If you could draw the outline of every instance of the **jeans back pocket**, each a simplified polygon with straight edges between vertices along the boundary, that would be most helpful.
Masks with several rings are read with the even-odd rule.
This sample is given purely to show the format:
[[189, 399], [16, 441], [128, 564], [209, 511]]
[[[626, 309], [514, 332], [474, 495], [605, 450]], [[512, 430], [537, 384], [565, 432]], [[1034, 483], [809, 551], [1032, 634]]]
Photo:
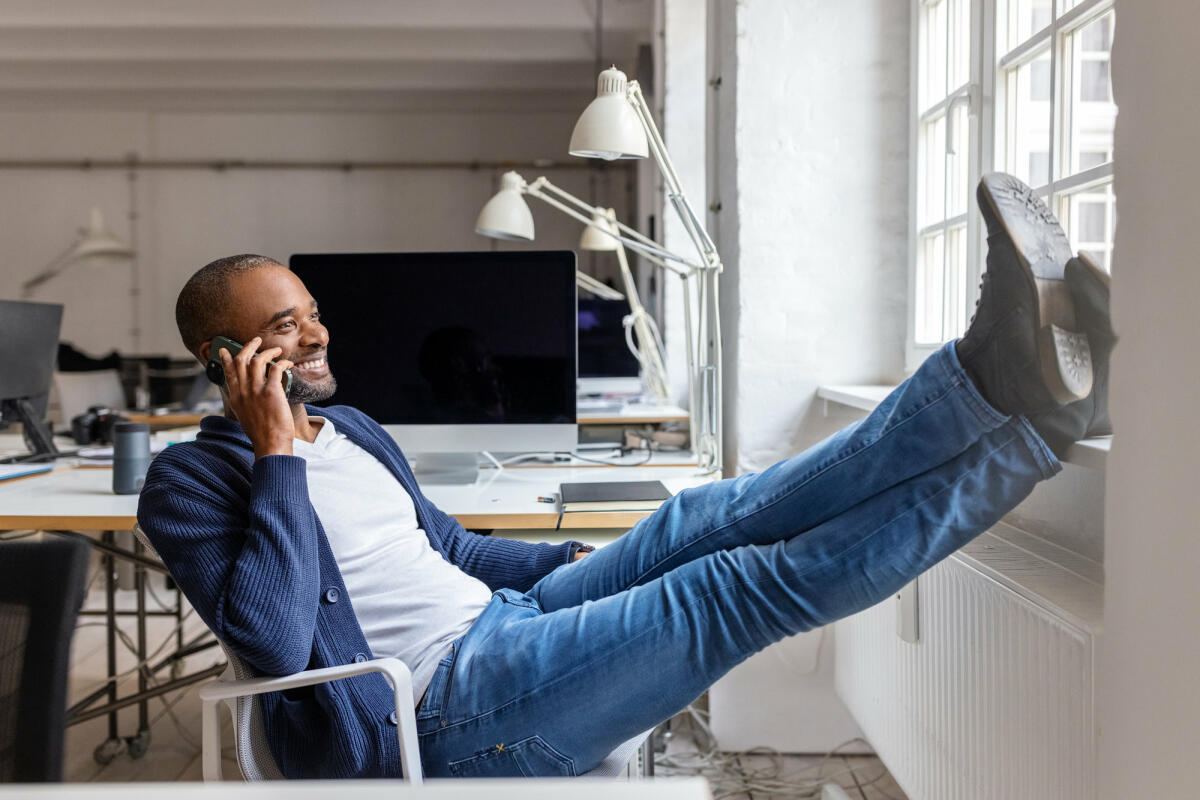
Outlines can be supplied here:
[[572, 777], [576, 774], [572, 760], [557, 751], [536, 735], [510, 744], [498, 744], [468, 758], [450, 762], [448, 768], [454, 777]]

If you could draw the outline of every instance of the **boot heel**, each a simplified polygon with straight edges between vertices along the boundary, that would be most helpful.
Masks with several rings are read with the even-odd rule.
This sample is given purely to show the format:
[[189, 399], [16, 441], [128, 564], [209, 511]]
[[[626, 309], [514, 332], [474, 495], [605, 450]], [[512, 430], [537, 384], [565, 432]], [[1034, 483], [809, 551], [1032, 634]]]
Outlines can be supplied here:
[[1038, 348], [1041, 371], [1046, 385], [1052, 395], [1059, 403], [1066, 404], [1084, 399], [1092, 391], [1093, 373], [1089, 343], [1086, 334], [1066, 330], [1054, 324], [1038, 329]]

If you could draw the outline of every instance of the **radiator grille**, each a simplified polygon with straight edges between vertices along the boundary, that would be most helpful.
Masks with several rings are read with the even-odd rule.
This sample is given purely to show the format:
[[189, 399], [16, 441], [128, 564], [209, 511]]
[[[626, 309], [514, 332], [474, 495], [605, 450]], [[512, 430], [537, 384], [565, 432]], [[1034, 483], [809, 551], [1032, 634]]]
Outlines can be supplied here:
[[1094, 636], [990, 578], [954, 556], [921, 576], [919, 584], [920, 640], [914, 645], [899, 639], [894, 598], [837, 624], [837, 690], [898, 782], [914, 800], [1037, 799], [1069, 800], [1093, 798], [1095, 759], [1093, 706]]

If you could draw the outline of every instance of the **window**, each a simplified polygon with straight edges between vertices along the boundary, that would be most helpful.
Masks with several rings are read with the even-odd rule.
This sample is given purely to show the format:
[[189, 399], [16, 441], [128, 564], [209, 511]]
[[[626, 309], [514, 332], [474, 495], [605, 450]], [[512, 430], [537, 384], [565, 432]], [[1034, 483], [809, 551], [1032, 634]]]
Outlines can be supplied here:
[[913, 0], [914, 50], [914, 148], [909, 364], [913, 369], [933, 348], [965, 331], [986, 257], [985, 237], [973, 194], [981, 174], [995, 170], [1009, 172], [1031, 185], [1056, 213], [1075, 249], [1086, 251], [1103, 267], [1110, 270], [1115, 208], [1112, 186], [1112, 145], [1115, 116], [1109, 65], [1115, 18], [1112, 0]]

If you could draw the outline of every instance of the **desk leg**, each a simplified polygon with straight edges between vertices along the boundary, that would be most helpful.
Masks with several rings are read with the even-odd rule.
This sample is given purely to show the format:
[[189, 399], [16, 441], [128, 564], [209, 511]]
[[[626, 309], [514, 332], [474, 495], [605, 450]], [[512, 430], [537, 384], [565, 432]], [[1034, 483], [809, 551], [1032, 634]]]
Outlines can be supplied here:
[[[138, 694], [145, 694], [149, 688], [148, 675], [149, 665], [144, 663], [147, 657], [146, 604], [146, 591], [147, 569], [140, 563], [135, 563], [135, 580], [137, 608], [137, 659], [142, 664], [138, 672]], [[149, 697], [138, 702], [139, 722], [136, 735], [128, 740], [128, 751], [132, 758], [141, 758], [146, 752], [150, 744], [149, 705]], [[138, 555], [144, 555], [144, 548], [140, 540], [134, 538], [134, 552]]]
[[[106, 628], [107, 672], [110, 682], [107, 688], [108, 701], [112, 703], [117, 702], [117, 683], [113, 679], [117, 673], [117, 634], [115, 557], [107, 551], [101, 560], [105, 574], [106, 604]], [[118, 734], [118, 712], [114, 710], [108, 714], [108, 738], [94, 749], [94, 760], [103, 765], [110, 763], [123, 749], [123, 744]], [[102, 541], [109, 546], [114, 546], [115, 537], [113, 531], [107, 530], [102, 533]]]

